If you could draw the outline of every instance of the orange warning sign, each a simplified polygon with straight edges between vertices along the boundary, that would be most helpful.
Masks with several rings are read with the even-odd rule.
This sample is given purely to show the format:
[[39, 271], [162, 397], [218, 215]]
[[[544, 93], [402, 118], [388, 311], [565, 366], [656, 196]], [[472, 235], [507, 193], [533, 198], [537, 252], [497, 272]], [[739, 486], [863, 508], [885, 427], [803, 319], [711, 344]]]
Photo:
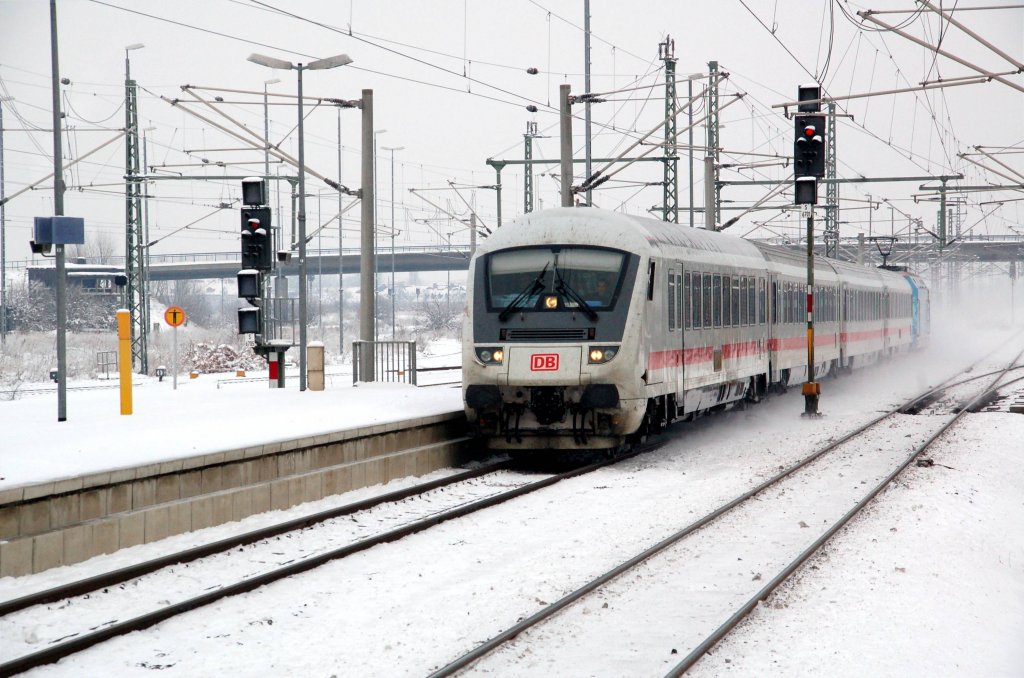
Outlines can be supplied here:
[[172, 306], [167, 308], [164, 314], [164, 317], [167, 324], [173, 327], [177, 327], [183, 324], [187, 318], [185, 312], [180, 306]]

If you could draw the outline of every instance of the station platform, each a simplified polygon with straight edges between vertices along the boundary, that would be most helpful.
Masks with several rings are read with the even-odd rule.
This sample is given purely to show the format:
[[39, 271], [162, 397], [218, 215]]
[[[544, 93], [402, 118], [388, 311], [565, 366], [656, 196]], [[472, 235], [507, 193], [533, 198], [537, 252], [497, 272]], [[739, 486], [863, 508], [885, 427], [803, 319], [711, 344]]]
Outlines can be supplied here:
[[265, 381], [224, 381], [224, 375], [202, 375], [199, 379], [180, 381], [175, 391], [168, 381], [145, 380], [133, 390], [133, 415], [121, 415], [118, 389], [97, 385], [87, 390], [68, 390], [67, 421], [56, 422], [56, 395], [30, 396], [0, 403], [5, 432], [0, 457], [0, 577], [29, 574], [140, 544], [406, 476], [421, 475], [462, 462], [467, 454], [460, 388], [447, 386], [417, 388], [409, 385], [339, 383], [319, 392], [269, 388]]

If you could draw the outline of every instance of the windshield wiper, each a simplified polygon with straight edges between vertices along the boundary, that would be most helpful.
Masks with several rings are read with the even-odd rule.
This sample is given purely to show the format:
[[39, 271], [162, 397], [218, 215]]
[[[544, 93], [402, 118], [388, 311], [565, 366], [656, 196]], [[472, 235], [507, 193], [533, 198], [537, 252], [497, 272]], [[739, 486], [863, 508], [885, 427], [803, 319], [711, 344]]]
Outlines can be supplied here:
[[569, 297], [578, 303], [580, 308], [591, 321], [598, 321], [598, 315], [582, 297], [581, 295], [568, 285], [562, 277], [558, 269], [556, 267], [554, 271], [557, 279], [556, 291]]
[[499, 320], [503, 321], [517, 309], [526, 298], [542, 290], [544, 287], [543, 279], [551, 262], [547, 262], [536, 278], [513, 299], [499, 314]]

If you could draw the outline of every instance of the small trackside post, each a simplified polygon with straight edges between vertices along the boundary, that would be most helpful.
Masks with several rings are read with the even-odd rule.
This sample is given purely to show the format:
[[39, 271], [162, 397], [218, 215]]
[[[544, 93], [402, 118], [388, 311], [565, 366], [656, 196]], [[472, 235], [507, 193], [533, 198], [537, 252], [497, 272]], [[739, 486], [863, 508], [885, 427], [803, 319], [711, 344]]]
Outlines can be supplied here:
[[118, 340], [119, 361], [120, 415], [133, 415], [132, 379], [131, 328], [130, 311], [126, 309], [121, 309], [116, 312]]
[[814, 291], [813, 240], [813, 206], [807, 206], [808, 213], [807, 218], [807, 355], [808, 365], [807, 369], [808, 379], [803, 385], [802, 392], [805, 399], [805, 409], [802, 416], [809, 417], [819, 417], [818, 407], [820, 392], [820, 384], [815, 382], [814, 361]]

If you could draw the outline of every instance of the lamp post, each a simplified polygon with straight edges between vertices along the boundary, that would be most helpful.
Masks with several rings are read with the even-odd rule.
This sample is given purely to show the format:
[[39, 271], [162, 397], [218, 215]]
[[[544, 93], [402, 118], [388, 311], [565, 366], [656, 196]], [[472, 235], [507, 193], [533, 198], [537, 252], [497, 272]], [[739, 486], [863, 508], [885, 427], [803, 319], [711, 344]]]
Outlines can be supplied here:
[[[343, 205], [341, 203], [341, 192], [338, 192], [338, 355], [345, 355], [345, 258], [343, 248], [345, 237], [345, 225], [342, 218]], [[341, 181], [341, 107], [338, 107], [338, 180]]]
[[302, 74], [303, 70], [323, 70], [346, 65], [353, 61], [346, 53], [313, 61], [307, 64], [295, 63], [254, 53], [246, 58], [252, 62], [272, 69], [297, 70], [298, 102], [298, 186], [299, 202], [297, 218], [298, 223], [299, 259], [299, 320], [300, 324], [299, 355], [299, 391], [306, 391], [307, 295], [305, 185], [304, 140]]
[[[387, 133], [387, 129], [382, 128], [373, 130], [373, 173], [374, 201], [379, 193], [377, 189], [377, 134]], [[378, 231], [375, 217], [373, 225], [373, 244], [374, 254], [373, 287], [372, 294], [376, 299], [376, 291], [378, 287], [378, 280], [377, 276], [378, 272], [376, 263], [377, 241]], [[375, 315], [373, 322], [374, 330], [374, 341], [379, 340], [379, 330]], [[380, 213], [374, 206], [374, 211], [375, 215]]]
[[267, 86], [273, 84], [277, 84], [281, 82], [280, 78], [273, 78], [264, 81], [264, 96], [263, 100], [264, 116], [264, 149], [265, 153], [264, 164], [264, 175], [269, 177], [269, 149], [270, 145], [269, 130], [269, 117], [268, 94]]
[[395, 306], [396, 302], [395, 275], [395, 207], [394, 184], [394, 152], [404, 150], [405, 146], [397, 146], [395, 147], [383, 147], [383, 150], [387, 150], [391, 152], [391, 311], [392, 341], [396, 340], [395, 333]]
[[[51, 47], [53, 146], [53, 155], [54, 215], [61, 217], [64, 213], [64, 188], [61, 132], [62, 120], [59, 85], [59, 59], [56, 4], [56, 0], [50, 0]], [[66, 386], [67, 370], [66, 347], [66, 328], [67, 322], [66, 299], [66, 273], [64, 245], [60, 243], [54, 244], [56, 271], [56, 341], [58, 369], [58, 422], [63, 422], [67, 420]]]
[[[142, 324], [148, 333], [151, 328], [150, 320], [151, 316], [150, 299], [150, 269], [151, 259], [148, 245], [149, 239], [149, 215], [148, 206], [150, 181], [143, 181], [143, 236], [141, 246], [143, 250], [143, 285], [144, 293], [143, 297], [145, 301], [144, 308], [144, 316]], [[147, 126], [141, 130], [143, 134], [142, 143], [142, 172], [144, 176], [148, 176], [148, 142], [147, 133], [155, 130], [156, 126]]]
[[7, 322], [6, 279], [6, 243], [5, 220], [5, 191], [4, 168], [3, 121], [3, 102], [12, 101], [14, 97], [0, 96], [0, 344], [6, 344]]

